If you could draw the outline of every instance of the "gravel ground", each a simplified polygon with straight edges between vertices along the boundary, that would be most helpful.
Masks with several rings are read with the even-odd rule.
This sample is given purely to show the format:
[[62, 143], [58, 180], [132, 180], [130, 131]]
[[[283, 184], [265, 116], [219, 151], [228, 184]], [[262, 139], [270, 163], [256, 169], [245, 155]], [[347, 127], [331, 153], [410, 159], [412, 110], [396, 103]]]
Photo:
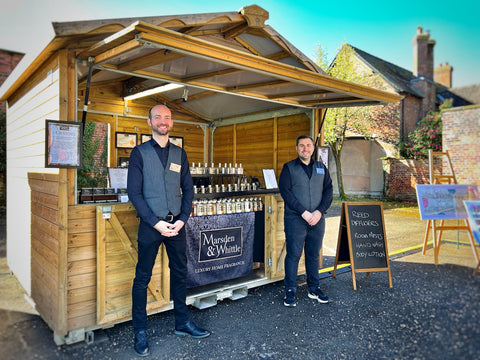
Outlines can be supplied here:
[[[357, 274], [357, 291], [353, 290], [350, 272], [322, 279], [321, 285], [333, 301], [326, 305], [317, 303], [307, 298], [305, 285], [299, 287], [297, 308], [287, 308], [282, 305], [283, 285], [278, 282], [250, 290], [248, 297], [236, 301], [224, 300], [214, 307], [202, 310], [191, 309], [192, 317], [198, 324], [212, 330], [210, 338], [199, 340], [175, 336], [172, 331], [173, 317], [171, 310], [149, 317], [149, 337], [152, 359], [388, 359], [477, 359], [480, 355], [480, 291], [480, 276], [473, 277], [471, 268], [453, 265], [416, 264], [392, 261], [393, 288], [389, 288], [386, 273]], [[3, 329], [0, 338], [0, 358], [5, 359], [133, 359], [131, 323], [126, 322], [109, 329], [96, 331], [94, 344], [80, 343], [59, 347], [54, 344], [51, 331], [39, 316], [0, 311], [0, 319], [6, 316], [19, 316], [10, 328]]]
[[[211, 337], [200, 340], [175, 336], [173, 332], [173, 313], [169, 311], [149, 317], [149, 339], [151, 351], [150, 359], [210, 359], [214, 360], [235, 359], [467, 359], [480, 359], [480, 275], [472, 276], [472, 267], [448, 264], [435, 265], [425, 262], [407, 262], [405, 256], [390, 261], [394, 287], [388, 288], [387, 272], [356, 273], [357, 290], [353, 291], [351, 271], [340, 273], [333, 279], [329, 273], [322, 274], [321, 286], [333, 301], [329, 305], [319, 304], [307, 298], [304, 275], [299, 277], [298, 304], [296, 308], [283, 307], [283, 285], [281, 281], [250, 290], [247, 297], [236, 301], [226, 300], [220, 302], [214, 307], [202, 310], [191, 308], [192, 319], [199, 325], [212, 331]], [[80, 343], [58, 346], [54, 343], [52, 331], [38, 315], [0, 310], [0, 359], [135, 359], [131, 322], [122, 323], [108, 329], [95, 331], [93, 344]], [[412, 237], [411, 228], [400, 222], [398, 215], [394, 215], [407, 237]], [[398, 242], [397, 230], [390, 227], [392, 243]], [[332, 265], [335, 259], [326, 254], [323, 264]], [[332, 207], [328, 216], [338, 216], [340, 210]], [[419, 222], [411, 216], [410, 224]]]

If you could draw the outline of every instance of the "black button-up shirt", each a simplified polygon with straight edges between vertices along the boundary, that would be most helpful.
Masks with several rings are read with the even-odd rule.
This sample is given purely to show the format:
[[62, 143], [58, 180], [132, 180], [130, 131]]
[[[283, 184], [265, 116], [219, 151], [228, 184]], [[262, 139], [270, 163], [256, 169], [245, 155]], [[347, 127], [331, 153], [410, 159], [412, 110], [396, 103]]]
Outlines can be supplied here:
[[[129, 198], [137, 211], [137, 216], [153, 227], [160, 220], [150, 208], [144, 198], [143, 193], [143, 158], [138, 148], [134, 148], [131, 153], [129, 162], [127, 186]], [[193, 197], [194, 197], [193, 187], [193, 183], [189, 167], [189, 163], [186, 152], [182, 148], [180, 183], [180, 187], [182, 191], [182, 204], [179, 219], [186, 223], [191, 213]], [[170, 146], [170, 141], [164, 149], [152, 138], [150, 141], [164, 167], [166, 167]]]
[[[284, 165], [279, 178], [279, 189], [283, 199], [286, 204], [300, 215], [307, 209], [297, 200], [292, 191], [291, 177], [289, 168], [286, 163]], [[325, 172], [323, 185], [323, 189], [318, 190], [323, 192], [322, 194], [322, 199], [316, 210], [318, 210], [324, 215], [325, 215], [333, 200], [333, 190], [332, 181], [328, 170], [325, 166]], [[296, 164], [300, 164], [310, 180], [313, 170], [314, 161], [313, 158], [307, 166], [297, 157]]]

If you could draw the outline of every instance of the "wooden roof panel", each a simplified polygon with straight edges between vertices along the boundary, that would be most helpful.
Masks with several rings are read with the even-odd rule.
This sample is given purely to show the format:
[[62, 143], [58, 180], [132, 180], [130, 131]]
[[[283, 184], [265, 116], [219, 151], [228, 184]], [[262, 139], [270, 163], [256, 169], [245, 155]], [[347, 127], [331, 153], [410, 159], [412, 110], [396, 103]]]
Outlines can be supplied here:
[[[161, 97], [203, 117], [212, 120], [255, 112], [294, 106], [309, 108], [339, 106], [351, 106], [355, 104], [375, 104], [398, 100], [397, 95], [338, 80], [324, 74], [322, 70], [284, 38], [264, 22], [268, 17], [268, 13], [256, 5], [242, 8], [239, 12], [152, 17], [137, 19], [121, 19], [55, 24], [56, 38], [38, 59], [45, 59], [47, 55], [64, 48], [71, 47], [74, 39], [80, 81], [85, 83], [88, 70], [88, 59], [93, 59], [94, 74], [91, 80], [91, 86], [108, 81], [125, 81], [125, 88], [134, 83], [136, 89], [144, 89], [170, 82], [183, 84], [189, 88], [191, 93], [189, 102], [180, 101], [182, 89], [162, 94]], [[21, 83], [17, 82], [5, 95], [12, 93]], [[30, 67], [27, 72], [33, 73], [36, 64]]]

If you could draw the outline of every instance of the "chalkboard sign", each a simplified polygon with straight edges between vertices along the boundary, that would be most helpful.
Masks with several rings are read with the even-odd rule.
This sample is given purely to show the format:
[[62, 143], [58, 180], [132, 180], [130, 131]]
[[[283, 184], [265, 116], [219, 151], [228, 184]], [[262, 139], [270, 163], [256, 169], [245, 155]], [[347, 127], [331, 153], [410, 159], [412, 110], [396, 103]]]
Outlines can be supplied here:
[[389, 281], [390, 288], [392, 285], [383, 215], [383, 208], [382, 203], [343, 203], [342, 207], [336, 256], [334, 270], [334, 278], [336, 274], [336, 268], [338, 263], [351, 263], [352, 275], [354, 289], [356, 290], [355, 272], [362, 272], [381, 271], [388, 271]]

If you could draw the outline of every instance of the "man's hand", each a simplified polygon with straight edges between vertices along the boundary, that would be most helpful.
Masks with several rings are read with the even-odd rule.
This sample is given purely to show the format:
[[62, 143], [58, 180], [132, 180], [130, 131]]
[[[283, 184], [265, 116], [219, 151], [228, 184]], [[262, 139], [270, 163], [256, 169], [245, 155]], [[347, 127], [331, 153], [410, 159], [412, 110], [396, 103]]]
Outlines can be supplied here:
[[314, 226], [319, 222], [322, 216], [322, 214], [320, 211], [316, 210], [312, 213], [311, 213], [308, 211], [304, 211], [304, 214], [303, 212], [302, 217], [309, 225]]
[[173, 224], [167, 222], [162, 220], [161, 220], [156, 224], [155, 224], [154, 228], [161, 233], [161, 235], [168, 237], [172, 237], [178, 235], [178, 233], [183, 226], [184, 226], [184, 222], [180, 220], [178, 220]]

